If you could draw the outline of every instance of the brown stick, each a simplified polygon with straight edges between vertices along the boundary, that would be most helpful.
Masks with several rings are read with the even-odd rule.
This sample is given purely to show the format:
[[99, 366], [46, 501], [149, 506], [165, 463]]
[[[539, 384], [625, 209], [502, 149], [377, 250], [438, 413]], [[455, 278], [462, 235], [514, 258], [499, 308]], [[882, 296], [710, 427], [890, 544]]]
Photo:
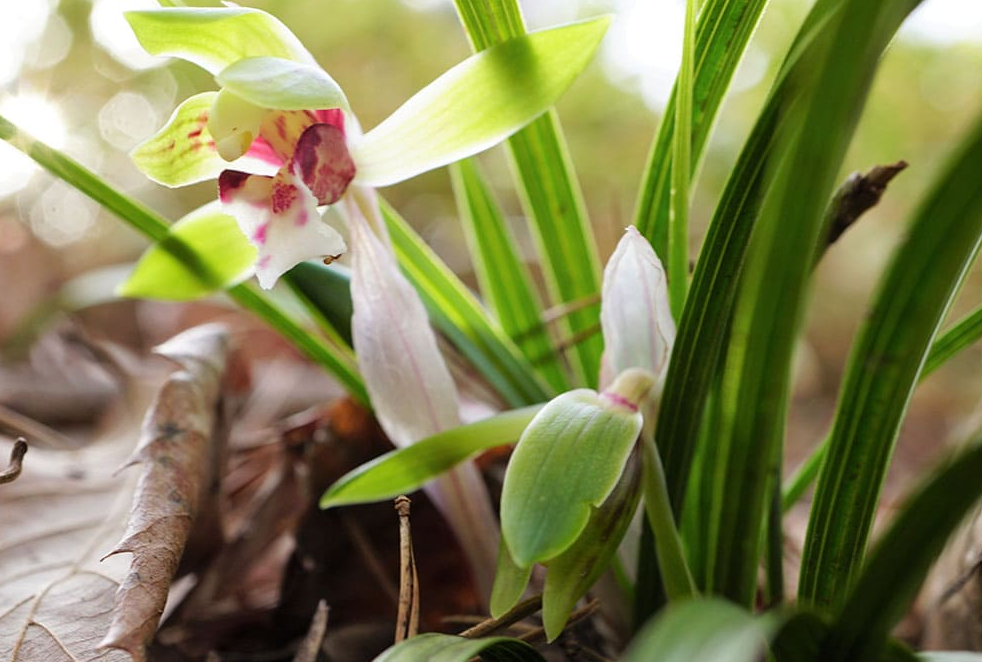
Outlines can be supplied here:
[[319, 652], [323, 643], [328, 622], [328, 608], [325, 600], [320, 600], [316, 611], [307, 634], [301, 643], [292, 661], [293, 662], [317, 662]]
[[28, 449], [28, 445], [23, 437], [16, 439], [11, 450], [10, 459], [7, 469], [0, 473], [0, 485], [14, 481], [21, 473], [23, 459]]
[[486, 636], [494, 632], [508, 627], [514, 624], [541, 609], [542, 599], [541, 594], [521, 602], [497, 619], [489, 618], [460, 633], [459, 636], [467, 638], [477, 638]]
[[396, 643], [415, 636], [418, 632], [419, 610], [419, 592], [417, 570], [415, 562], [409, 521], [410, 507], [410, 499], [402, 494], [395, 499], [395, 508], [399, 515], [400, 533], [400, 586], [395, 639]]

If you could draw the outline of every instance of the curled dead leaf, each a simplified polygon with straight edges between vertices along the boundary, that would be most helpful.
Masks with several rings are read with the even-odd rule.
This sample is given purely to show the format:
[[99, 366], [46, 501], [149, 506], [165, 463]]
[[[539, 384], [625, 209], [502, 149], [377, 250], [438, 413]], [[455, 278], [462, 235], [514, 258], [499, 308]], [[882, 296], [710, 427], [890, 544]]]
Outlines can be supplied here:
[[157, 348], [156, 352], [175, 361], [184, 368], [172, 374], [158, 393], [144, 420], [140, 441], [126, 465], [141, 464], [143, 469], [136, 488], [123, 538], [106, 557], [125, 552], [133, 554], [129, 571], [117, 590], [112, 623], [99, 647], [124, 649], [138, 662], [145, 658], [146, 648], [156, 631], [172, 579], [176, 572], [196, 515], [205, 480], [210, 473], [210, 441], [216, 426], [222, 379], [228, 351], [228, 338], [223, 326], [210, 325], [190, 330]]
[[[170, 533], [171, 549], [159, 551], [146, 538], [168, 528], [166, 513], [170, 502], [193, 502], [190, 494], [201, 481], [182, 474], [183, 485], [173, 480], [182, 470], [170, 465], [178, 457], [144, 442], [133, 455], [138, 413], [145, 411], [160, 380], [153, 384], [135, 383], [127, 403], [118, 402], [114, 416], [90, 444], [70, 451], [35, 447], [19, 479], [0, 490], [0, 658], [6, 662], [125, 662], [144, 659], [138, 646], [132, 651], [98, 648], [111, 624], [118, 636], [128, 635], [126, 627], [151, 636], [170, 582], [155, 557], [159, 554], [172, 565], [180, 555], [177, 538]], [[198, 405], [167, 405], [179, 427], [201, 431], [209, 415], [199, 411], [214, 408], [225, 343], [224, 332], [215, 331], [212, 341], [196, 340], [198, 358], [189, 349], [179, 353], [184, 370], [175, 372], [169, 383], [177, 383], [159, 394], [157, 412], [169, 397], [198, 398]], [[124, 556], [103, 557], [113, 540], [120, 540], [136, 554], [132, 560]], [[136, 472], [116, 472], [117, 467], [131, 454], [145, 463], [142, 476]], [[190, 387], [188, 375], [199, 375], [205, 387]], [[0, 454], [8, 453], [12, 444], [0, 439]], [[183, 472], [207, 472], [207, 467], [189, 466]], [[146, 430], [160, 430], [151, 417], [145, 426]], [[127, 526], [126, 510], [134, 510]], [[132, 604], [142, 603], [143, 615]], [[185, 411], [192, 420], [182, 420]]]

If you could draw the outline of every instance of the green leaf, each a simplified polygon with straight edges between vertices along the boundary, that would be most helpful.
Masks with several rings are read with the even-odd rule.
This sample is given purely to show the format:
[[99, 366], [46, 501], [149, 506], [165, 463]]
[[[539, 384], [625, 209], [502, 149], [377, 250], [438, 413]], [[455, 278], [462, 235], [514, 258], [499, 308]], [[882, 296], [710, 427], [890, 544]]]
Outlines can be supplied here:
[[715, 486], [714, 539], [717, 543], [711, 589], [745, 605], [752, 605], [756, 589], [762, 528], [780, 459], [794, 346], [806, 306], [809, 281], [815, 256], [824, 249], [828, 229], [826, 209], [843, 159], [882, 52], [907, 14], [917, 5], [917, 0], [890, 1], [846, 0], [822, 28], [814, 47], [803, 54], [800, 62], [808, 77], [795, 80], [797, 92], [791, 105], [784, 109], [788, 123], [780, 133], [768, 165], [770, 185], [751, 239], [737, 294], [720, 398], [720, 428], [725, 469], [724, 480]]
[[641, 415], [590, 389], [578, 389], [560, 395], [540, 410], [522, 435], [509, 462], [502, 489], [501, 506], [502, 533], [512, 557], [519, 566], [525, 567], [554, 558], [572, 545], [586, 526], [592, 507], [600, 506], [617, 484], [641, 427]]
[[542, 320], [540, 303], [533, 287], [531, 277], [525, 264], [519, 257], [515, 238], [474, 161], [469, 159], [452, 165], [450, 169], [456, 200], [481, 292], [486, 303], [505, 332], [556, 392], [568, 390], [569, 385], [559, 360], [558, 352], [554, 349]]
[[258, 9], [232, 7], [228, 8], [168, 8], [126, 12], [125, 16], [142, 47], [152, 55], [177, 57], [191, 62], [215, 74], [241, 59], [262, 56], [281, 58], [314, 65], [314, 59], [289, 29], [273, 16]]
[[675, 119], [672, 144], [672, 155], [668, 249], [667, 254], [667, 269], [672, 311], [676, 317], [681, 313], [688, 288], [689, 268], [688, 248], [689, 244], [688, 225], [689, 192], [691, 169], [692, 116], [695, 48], [695, 17], [698, 0], [687, 0], [684, 23], [682, 57], [675, 87]]
[[419, 662], [425, 660], [429, 662], [466, 662], [477, 656], [488, 662], [544, 662], [543, 658], [528, 644], [521, 640], [505, 637], [496, 637], [471, 639], [450, 635], [431, 633], [425, 633], [403, 641], [388, 649], [376, 658], [373, 662]]
[[602, 17], [513, 39], [473, 56], [451, 69], [418, 93], [351, 147], [352, 155], [358, 167], [355, 182], [371, 186], [386, 186], [477, 153], [498, 143], [546, 111], [567, 88], [591, 59], [610, 21], [609, 17]]
[[817, 484], [803, 555], [799, 597], [822, 608], [832, 607], [852, 584], [860, 568], [883, 480], [889, 466], [897, 434], [932, 341], [982, 240], [982, 190], [978, 185], [978, 173], [982, 167], [982, 117], [918, 211], [903, 244], [895, 251], [890, 267], [881, 282], [872, 312], [865, 322], [850, 357], [829, 442], [829, 450]]
[[[256, 250], [241, 232], [235, 219], [221, 212], [221, 205], [216, 201], [193, 211], [172, 226], [168, 236], [149, 248], [140, 259], [131, 275], [118, 289], [119, 296], [177, 301], [191, 300], [215, 293], [247, 278], [256, 259]], [[202, 256], [206, 256], [207, 273], [191, 270], [175, 248], [184, 245]]]
[[[922, 382], [938, 368], [961, 351], [982, 337], [982, 307], [979, 307], [959, 320], [934, 341], [917, 381]], [[830, 436], [826, 436], [819, 445], [799, 466], [786, 482], [782, 497], [782, 507], [786, 512], [799, 500], [817, 477], [827, 454]]]
[[522, 567], [517, 564], [511, 556], [503, 539], [500, 539], [496, 570], [490, 600], [490, 613], [495, 618], [499, 618], [515, 606], [521, 598], [527, 587], [532, 573], [532, 566]]
[[[600, 264], [595, 241], [571, 160], [556, 113], [551, 110], [509, 139], [507, 146], [516, 175], [517, 187], [535, 239], [544, 278], [552, 304], [569, 304], [570, 311], [555, 323], [554, 328], [569, 346], [565, 357], [578, 384], [596, 385], [603, 344], [598, 329], [598, 306], [594, 304], [600, 289]], [[482, 50], [526, 33], [517, 0], [455, 0], [456, 7], [474, 50]]]
[[641, 490], [639, 458], [634, 454], [626, 466], [615, 488], [601, 505], [591, 511], [589, 519], [583, 531], [573, 544], [558, 556], [548, 562], [545, 585], [542, 600], [542, 614], [547, 640], [551, 642], [561, 633], [576, 603], [600, 577], [608, 567], [621, 542], [638, 506]]
[[342, 108], [349, 111], [348, 102], [340, 86], [320, 66], [275, 57], [259, 56], [237, 60], [217, 74], [216, 80], [221, 86], [256, 106], [281, 110], [302, 110]]
[[963, 349], [979, 340], [982, 335], [982, 305], [959, 320], [938, 338], [933, 343], [922, 371], [921, 380]]
[[404, 273], [418, 291], [427, 308], [432, 322], [461, 352], [511, 406], [523, 406], [546, 401], [551, 394], [538, 377], [534, 369], [506, 335], [489, 321], [486, 313], [477, 300], [460, 280], [425, 243], [403, 218], [384, 201], [380, 201], [383, 216], [388, 228], [394, 248]]
[[[729, 340], [729, 324], [749, 240], [758, 215], [768, 157], [787, 115], [781, 111], [796, 93], [793, 81], [810, 75], [801, 55], [814, 48], [816, 34], [809, 26], [822, 23], [840, 0], [826, 0], [816, 3], [799, 32], [766, 103], [732, 171], [712, 219], [694, 271], [692, 284], [678, 326], [678, 333], [666, 377], [656, 435], [664, 462], [670, 495], [676, 515], [680, 513], [706, 403], [722, 351]], [[697, 41], [705, 19], [710, 38], [707, 48], [724, 59], [728, 57], [728, 31], [722, 29], [732, 19], [738, 26], [734, 35], [746, 40], [763, 4], [759, 1], [730, 5], [730, 0], [711, 0], [699, 18]], [[645, 190], [656, 185], [657, 199], [639, 202], [639, 208], [655, 209], [664, 221], [652, 221], [646, 228], [667, 227], [669, 162], [658, 154], [670, 152], [671, 131], [663, 125], [654, 146]], [[697, 144], [706, 137], [716, 106], [731, 72], [712, 84], [721, 86], [717, 92], [707, 96], [707, 121], [696, 121], [692, 131]], [[667, 247], [667, 234], [654, 233], [654, 247]], [[720, 12], [729, 8], [736, 12], [732, 15], [711, 17], [710, 8]], [[702, 75], [697, 67], [697, 108]], [[733, 59], [725, 67], [736, 66]]]
[[[699, 13], [695, 33], [695, 53], [699, 54], [695, 62], [692, 88], [690, 173], [694, 174], [697, 169], [713, 124], [727, 88], [765, 5], [767, 0], [706, 0]], [[678, 82], [665, 108], [656, 138], [652, 144], [637, 201], [634, 223], [661, 256], [669, 256], [668, 235], [673, 158], [672, 144], [674, 139], [678, 97]]]
[[767, 642], [775, 633], [780, 621], [778, 617], [769, 614], [758, 617], [726, 601], [710, 598], [702, 598], [675, 603], [644, 627], [623, 656], [623, 662], [691, 662], [697, 660], [720, 662], [752, 662], [762, 658], [767, 649]]
[[515, 443], [541, 407], [528, 407], [523, 409], [512, 410], [488, 419], [449, 430], [419, 441], [402, 449], [394, 450], [348, 472], [327, 489], [320, 501], [320, 508], [381, 501], [419, 489], [423, 484], [477, 453], [496, 446]]
[[350, 269], [336, 263], [329, 265], [316, 261], [308, 261], [297, 264], [289, 273], [289, 283], [295, 291], [321, 314], [338, 333], [343, 340], [350, 346], [352, 342], [351, 321], [353, 310], [350, 288]]
[[887, 531], [877, 543], [838, 614], [834, 617], [831, 631], [823, 648], [824, 659], [842, 660], [846, 662], [872, 659], [883, 647], [891, 630], [909, 609], [932, 565], [940, 554], [949, 537], [982, 494], [982, 435], [976, 434], [968, 449], [932, 475], [906, 500]]

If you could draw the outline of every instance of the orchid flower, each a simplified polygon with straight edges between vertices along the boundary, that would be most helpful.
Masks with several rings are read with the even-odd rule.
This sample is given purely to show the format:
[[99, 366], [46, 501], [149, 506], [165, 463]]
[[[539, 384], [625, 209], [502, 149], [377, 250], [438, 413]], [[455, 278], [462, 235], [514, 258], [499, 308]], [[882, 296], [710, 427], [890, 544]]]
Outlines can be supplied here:
[[172, 187], [217, 177], [223, 206], [259, 251], [255, 267], [261, 287], [270, 288], [282, 274], [301, 261], [313, 257], [334, 259], [347, 249], [339, 233], [321, 221], [317, 208], [339, 202], [352, 186], [376, 187], [393, 184], [476, 153], [494, 145], [548, 109], [590, 59], [609, 21], [606, 17], [543, 31], [510, 41], [468, 58], [422, 90], [373, 130], [362, 135], [342, 90], [283, 24], [261, 10], [236, 7], [219, 8], [165, 8], [127, 13], [127, 18], [141, 44], [150, 54], [180, 57], [212, 72], [221, 91], [196, 95], [181, 104], [165, 127], [134, 150], [134, 161], [151, 179]]
[[660, 380], [664, 377], [676, 332], [675, 324], [670, 309], [665, 272], [661, 262], [650, 244], [633, 226], [628, 226], [604, 270], [600, 319], [606, 347], [605, 359], [614, 375], [631, 368], [643, 368]]

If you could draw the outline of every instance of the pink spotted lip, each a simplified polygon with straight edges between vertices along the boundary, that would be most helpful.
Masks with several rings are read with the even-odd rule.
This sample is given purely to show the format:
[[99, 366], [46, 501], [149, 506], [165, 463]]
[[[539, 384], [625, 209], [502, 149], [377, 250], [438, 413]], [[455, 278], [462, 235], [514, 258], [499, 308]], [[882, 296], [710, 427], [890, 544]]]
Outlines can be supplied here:
[[334, 126], [326, 124], [315, 124], [305, 130], [297, 144], [292, 160], [293, 172], [299, 175], [317, 199], [319, 204], [331, 204], [339, 200], [355, 175], [355, 165], [346, 145], [343, 132]]

